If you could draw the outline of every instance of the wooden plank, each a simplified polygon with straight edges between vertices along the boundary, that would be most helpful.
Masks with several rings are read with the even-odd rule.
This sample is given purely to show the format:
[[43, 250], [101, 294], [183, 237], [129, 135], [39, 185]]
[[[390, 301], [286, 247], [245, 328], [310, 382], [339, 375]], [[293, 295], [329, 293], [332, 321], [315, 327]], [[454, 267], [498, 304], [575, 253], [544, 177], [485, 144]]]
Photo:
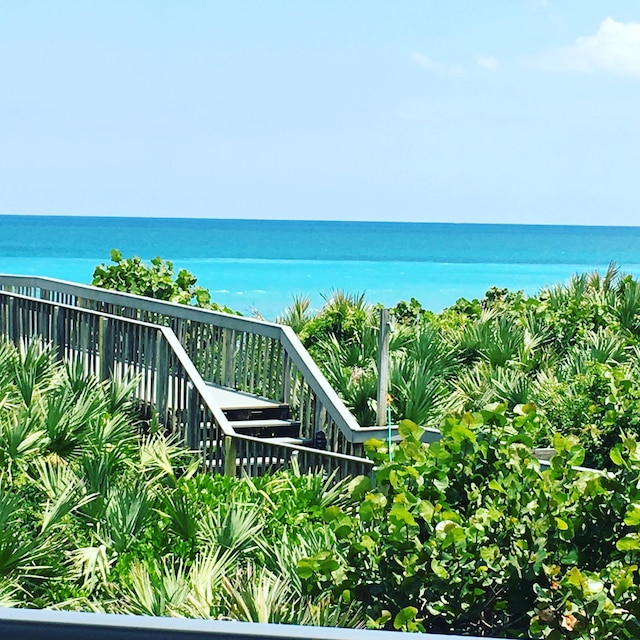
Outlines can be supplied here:
[[383, 426], [387, 424], [387, 399], [389, 387], [389, 348], [391, 327], [390, 322], [390, 313], [388, 309], [381, 309], [380, 314], [378, 356], [377, 364], [378, 368], [377, 401], [377, 426]]
[[224, 410], [243, 409], [258, 409], [279, 407], [283, 404], [254, 394], [238, 391], [229, 388], [207, 383], [207, 393], [209, 398]]

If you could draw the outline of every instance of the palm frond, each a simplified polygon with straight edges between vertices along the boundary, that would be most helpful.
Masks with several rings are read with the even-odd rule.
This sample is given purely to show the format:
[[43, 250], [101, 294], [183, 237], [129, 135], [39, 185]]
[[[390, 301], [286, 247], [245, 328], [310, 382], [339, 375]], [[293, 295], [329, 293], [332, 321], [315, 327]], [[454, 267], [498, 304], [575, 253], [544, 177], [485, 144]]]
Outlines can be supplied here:
[[259, 546], [263, 541], [262, 531], [264, 523], [260, 512], [250, 506], [230, 505], [224, 514], [221, 507], [210, 513], [209, 517], [202, 520], [198, 536], [208, 545], [218, 545], [235, 552], [246, 552]]
[[223, 577], [222, 583], [227, 599], [230, 612], [233, 618], [242, 621], [265, 623], [284, 623], [291, 622], [291, 615], [296, 599], [287, 581], [282, 577], [277, 576], [265, 568], [258, 569], [250, 564], [247, 568], [246, 574], [242, 573], [235, 576], [233, 581]]

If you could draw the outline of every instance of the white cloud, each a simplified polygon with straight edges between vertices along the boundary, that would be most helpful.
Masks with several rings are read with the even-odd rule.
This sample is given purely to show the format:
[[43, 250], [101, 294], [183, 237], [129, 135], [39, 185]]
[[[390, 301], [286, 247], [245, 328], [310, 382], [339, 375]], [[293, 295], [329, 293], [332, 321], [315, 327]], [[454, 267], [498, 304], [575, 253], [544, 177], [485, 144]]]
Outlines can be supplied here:
[[497, 67], [498, 63], [497, 59], [493, 56], [489, 55], [490, 56], [477, 56], [476, 61], [477, 65], [484, 69], [491, 70], [495, 69]]
[[441, 64], [432, 60], [426, 56], [418, 52], [413, 52], [412, 57], [414, 63], [421, 67], [425, 68], [431, 71], [438, 73], [444, 73], [445, 70], [444, 65]]
[[416, 65], [437, 74], [456, 77], [464, 76], [464, 68], [460, 65], [446, 65], [440, 62], [435, 61], [421, 53], [417, 52], [413, 52], [412, 59]]
[[640, 76], [640, 23], [633, 22], [627, 23], [618, 22], [608, 16], [601, 25], [597, 33], [593, 36], [580, 37], [570, 46], [550, 51], [534, 61], [535, 66], [554, 71], [605, 72], [626, 75], [635, 75]]

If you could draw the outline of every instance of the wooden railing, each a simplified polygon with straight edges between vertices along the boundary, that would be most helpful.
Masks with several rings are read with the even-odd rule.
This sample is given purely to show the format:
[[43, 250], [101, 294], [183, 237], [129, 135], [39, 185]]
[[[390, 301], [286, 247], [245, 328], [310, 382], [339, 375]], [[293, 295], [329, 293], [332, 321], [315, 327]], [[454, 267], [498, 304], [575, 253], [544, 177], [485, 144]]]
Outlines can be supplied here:
[[155, 413], [169, 432], [180, 435], [187, 447], [199, 452], [203, 469], [216, 473], [260, 475], [287, 467], [294, 456], [301, 470], [320, 468], [337, 472], [337, 476], [356, 475], [369, 472], [372, 464], [363, 458], [255, 438], [235, 432], [221, 409], [212, 399], [205, 381], [170, 327], [62, 303], [51, 299], [50, 290], [41, 298], [0, 289], [0, 333], [16, 343], [38, 336], [55, 347], [61, 359], [82, 364], [86, 371], [103, 379], [136, 380], [134, 398], [148, 414]]
[[11, 291], [31, 297], [171, 328], [203, 379], [208, 382], [267, 397], [289, 405], [294, 419], [301, 422], [301, 438], [310, 439], [319, 431], [326, 433], [328, 450], [356, 456], [362, 456], [362, 443], [369, 438], [387, 438], [387, 428], [360, 426], [322, 374], [291, 328], [255, 319], [245, 318], [103, 289], [41, 277], [0, 275], [0, 290]]
[[430, 634], [415, 635], [407, 632], [303, 626], [287, 624], [272, 624], [214, 620], [204, 620], [64, 611], [0, 608], [0, 637], [9, 639], [50, 640], [134, 640], [240, 640], [344, 640], [411, 640], [418, 637], [422, 640], [474, 640], [469, 636]]

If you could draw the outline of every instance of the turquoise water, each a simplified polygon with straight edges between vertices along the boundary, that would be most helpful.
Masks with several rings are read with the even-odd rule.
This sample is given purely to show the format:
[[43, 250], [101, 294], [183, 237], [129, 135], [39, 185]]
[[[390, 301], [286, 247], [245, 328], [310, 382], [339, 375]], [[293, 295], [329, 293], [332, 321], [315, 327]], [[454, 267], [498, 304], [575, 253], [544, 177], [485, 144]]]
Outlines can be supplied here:
[[456, 224], [185, 219], [0, 216], [0, 273], [35, 274], [88, 283], [97, 264], [108, 261], [111, 248], [119, 248], [125, 256], [138, 255], [147, 260], [157, 255], [174, 261], [176, 269], [186, 268], [198, 276], [198, 283], [212, 291], [216, 300], [248, 314], [254, 309], [271, 319], [290, 303], [292, 295], [309, 295], [315, 307], [322, 305], [321, 295], [338, 288], [350, 292], [364, 292], [370, 301], [389, 305], [414, 296], [426, 307], [437, 311], [463, 297], [481, 297], [489, 286], [509, 287], [533, 294], [545, 285], [566, 280], [573, 273], [605, 268], [613, 260], [624, 270], [640, 276], [640, 228]]

